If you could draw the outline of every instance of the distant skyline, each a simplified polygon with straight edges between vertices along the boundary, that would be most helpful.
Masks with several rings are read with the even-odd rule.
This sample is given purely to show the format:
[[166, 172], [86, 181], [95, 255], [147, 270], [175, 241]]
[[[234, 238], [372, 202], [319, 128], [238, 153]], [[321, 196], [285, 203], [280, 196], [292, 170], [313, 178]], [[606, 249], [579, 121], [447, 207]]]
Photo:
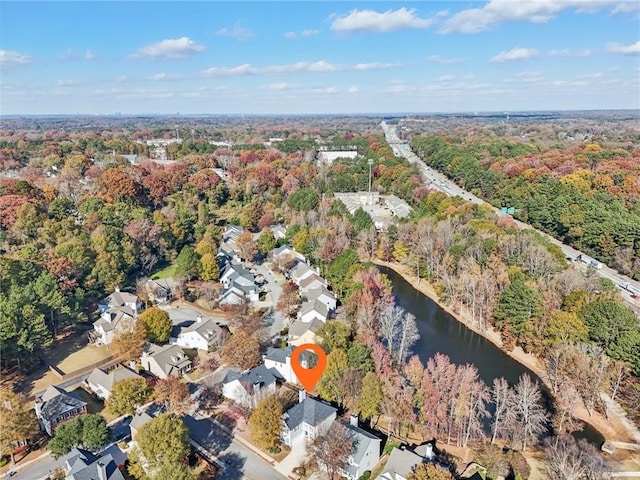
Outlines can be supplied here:
[[5, 115], [26, 114], [334, 114], [555, 110], [640, 109], [640, 3], [636, 0], [492, 0], [473, 2], [368, 2], [362, 1], [316, 2], [52, 2], [2, 1], [0, 20], [0, 113]]

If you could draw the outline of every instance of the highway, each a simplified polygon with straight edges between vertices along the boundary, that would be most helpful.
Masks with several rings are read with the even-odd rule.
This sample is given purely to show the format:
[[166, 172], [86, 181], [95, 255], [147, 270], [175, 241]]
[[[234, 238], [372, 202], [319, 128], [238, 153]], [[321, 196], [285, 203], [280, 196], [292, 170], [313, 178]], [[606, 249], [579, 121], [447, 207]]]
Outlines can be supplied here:
[[[381, 125], [387, 142], [391, 147], [396, 156], [406, 158], [409, 162], [418, 165], [424, 180], [432, 185], [438, 190], [449, 196], [458, 196], [479, 205], [485, 204], [499, 214], [499, 209], [463, 189], [444, 175], [426, 165], [411, 149], [409, 145], [398, 137], [395, 125], [390, 125], [383, 121]], [[624, 289], [622, 285], [629, 284], [640, 289], [640, 282], [635, 281], [613, 269], [604, 265], [599, 269], [594, 269], [597, 274], [612, 281], [620, 290], [624, 301], [640, 315], [640, 299], [632, 297], [630, 292]], [[551, 242], [561, 248], [567, 259], [574, 260], [583, 253], [543, 232], [535, 230]], [[514, 220], [519, 227], [525, 229], [535, 229], [531, 226], [515, 219]]]

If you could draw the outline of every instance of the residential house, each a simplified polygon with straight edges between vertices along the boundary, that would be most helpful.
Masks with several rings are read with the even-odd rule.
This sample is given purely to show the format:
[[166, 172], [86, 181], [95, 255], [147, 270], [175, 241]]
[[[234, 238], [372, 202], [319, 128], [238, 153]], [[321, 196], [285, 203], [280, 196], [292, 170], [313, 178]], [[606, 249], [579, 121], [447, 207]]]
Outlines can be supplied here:
[[154, 418], [145, 411], [139, 411], [133, 416], [131, 421], [129, 425], [131, 436], [131, 440], [134, 441], [141, 427], [145, 424]]
[[367, 471], [372, 471], [380, 460], [381, 446], [381, 439], [362, 429], [358, 425], [358, 419], [356, 415], [351, 415], [350, 419], [350, 423], [345, 425], [350, 434], [354, 445], [353, 450], [348, 459], [348, 466], [342, 473], [348, 480], [357, 480]]
[[79, 416], [87, 413], [87, 403], [82, 400], [74, 394], [66, 391], [62, 388], [54, 386], [49, 386], [45, 392], [35, 398], [35, 412], [42, 430], [46, 431], [49, 436], [53, 436], [54, 432], [58, 425]]
[[278, 379], [283, 379], [277, 371], [268, 368], [264, 365], [260, 365], [242, 374], [231, 370], [228, 371], [223, 381], [223, 396], [247, 408], [255, 408], [260, 400], [276, 393], [276, 383]]
[[97, 344], [109, 345], [117, 335], [134, 330], [137, 314], [129, 305], [121, 306], [111, 307], [104, 311], [99, 319], [93, 323], [94, 330], [90, 332], [90, 339]]
[[287, 271], [298, 262], [305, 262], [307, 257], [297, 252], [291, 247], [287, 245], [281, 245], [283, 246], [274, 249], [272, 255], [273, 262], [279, 269], [283, 271]]
[[176, 345], [171, 345], [159, 346], [151, 343], [147, 343], [141, 357], [141, 365], [148, 371], [160, 379], [165, 379], [171, 376], [181, 376], [191, 370], [192, 366], [192, 362], [180, 347]]
[[278, 240], [285, 239], [286, 237], [286, 229], [283, 225], [277, 224], [279, 225], [271, 225], [269, 228], [270, 230], [273, 234], [275, 239]]
[[135, 317], [142, 308], [142, 304], [136, 295], [120, 291], [119, 287], [116, 287], [115, 291], [111, 294], [99, 301], [98, 306], [100, 313], [103, 313], [111, 308], [120, 307], [129, 307]]
[[[295, 347], [289, 346], [285, 348], [268, 348], [266, 355], [263, 355], [264, 366], [269, 369], [274, 370], [287, 382], [296, 384], [299, 383], [291, 364], [291, 356]], [[310, 368], [309, 362], [313, 353], [304, 351], [299, 355], [298, 360], [303, 368]]]
[[302, 294], [304, 294], [310, 290], [315, 289], [320, 289], [327, 286], [326, 280], [317, 274], [313, 273], [303, 278], [299, 283], [299, 289]]
[[298, 262], [289, 272], [289, 278], [295, 283], [299, 286], [301, 281], [305, 278], [316, 273], [313, 269], [303, 262]]
[[226, 328], [224, 329], [212, 318], [203, 319], [202, 315], [198, 314], [195, 320], [186, 321], [173, 326], [170, 334], [169, 343], [173, 345], [177, 345], [184, 348], [208, 351], [219, 347], [223, 342], [227, 332]]
[[405, 480], [415, 466], [421, 463], [431, 461], [433, 458], [432, 444], [428, 443], [419, 447], [413, 451], [404, 446], [394, 447], [383, 470], [376, 480]]
[[66, 480], [124, 480], [124, 477], [120, 470], [118, 464], [111, 453], [98, 457], [87, 451], [79, 448], [74, 448], [68, 455], [65, 464], [67, 471]]
[[335, 294], [331, 291], [326, 288], [326, 286], [321, 286], [323, 287], [309, 289], [304, 293], [304, 297], [309, 301], [320, 301], [326, 305], [330, 313], [334, 312], [337, 307], [337, 300]]
[[282, 442], [287, 446], [292, 447], [306, 441], [312, 441], [318, 436], [325, 434], [329, 429], [336, 417], [337, 410], [330, 405], [314, 398], [306, 396], [305, 390], [299, 390], [299, 403], [294, 406], [284, 413], [283, 418], [283, 429], [281, 435]]
[[297, 346], [309, 343], [315, 343], [316, 332], [325, 324], [320, 319], [315, 318], [310, 322], [295, 321], [290, 324], [288, 332], [288, 343], [293, 346]]
[[173, 299], [173, 295], [177, 285], [175, 281], [171, 278], [165, 278], [161, 279], [152, 279], [148, 280], [145, 287], [150, 300], [159, 305], [166, 305]]
[[401, 218], [405, 218], [410, 215], [412, 210], [410, 206], [403, 200], [394, 195], [388, 195], [385, 199], [385, 205], [390, 209], [394, 216]]
[[298, 321], [308, 323], [312, 322], [315, 318], [325, 323], [329, 316], [329, 310], [326, 304], [318, 300], [314, 301], [308, 301], [303, 303], [298, 313]]
[[131, 370], [127, 368], [122, 367], [111, 370], [109, 373], [99, 368], [95, 368], [85, 381], [88, 387], [101, 399], [106, 400], [110, 395], [114, 385], [119, 381], [130, 378], [143, 378]]
[[225, 264], [220, 280], [224, 288], [219, 303], [223, 305], [227, 304], [240, 303], [238, 300], [253, 302], [258, 301], [259, 296], [255, 282], [255, 276], [240, 263], [231, 261]]

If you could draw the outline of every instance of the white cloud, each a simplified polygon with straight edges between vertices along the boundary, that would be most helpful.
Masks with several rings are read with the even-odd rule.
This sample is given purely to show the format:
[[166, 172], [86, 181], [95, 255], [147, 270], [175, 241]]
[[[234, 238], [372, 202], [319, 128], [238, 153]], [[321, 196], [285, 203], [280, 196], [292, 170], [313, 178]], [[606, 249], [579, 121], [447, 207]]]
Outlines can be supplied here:
[[360, 89], [356, 86], [352, 86], [347, 89], [348, 94], [349, 93], [357, 93], [359, 90]]
[[548, 56], [555, 57], [553, 56], [574, 57], [584, 57], [589, 56], [593, 53], [589, 49], [585, 49], [578, 51], [572, 51], [568, 49], [556, 49], [548, 52]]
[[24, 55], [14, 51], [0, 50], [0, 66], [21, 65], [25, 65], [31, 63], [31, 59], [28, 55]]
[[84, 54], [84, 59], [87, 60], [92, 60], [96, 58], [96, 53], [91, 50], [86, 50]]
[[285, 38], [292, 39], [297, 37], [297, 33], [293, 32], [286, 32], [284, 35]]
[[612, 7], [612, 13], [620, 13], [630, 11], [625, 4], [634, 2], [626, 2], [619, 0], [529, 0], [525, 1], [503, 0], [491, 0], [481, 7], [465, 9], [457, 13], [446, 21], [440, 31], [442, 33], [476, 33], [486, 31], [496, 24], [511, 22], [547, 23], [563, 10], [572, 9], [582, 13], [592, 13], [604, 7]]
[[441, 55], [432, 55], [428, 57], [427, 56], [427, 60], [433, 62], [433, 63], [446, 64], [451, 64], [460, 63], [464, 61], [464, 59], [462, 58], [456, 58], [450, 57], [450, 58], [439, 56]]
[[266, 89], [277, 91], [291, 90], [291, 89], [295, 88], [295, 84], [289, 83], [282, 82], [278, 83], [274, 83], [267, 85]]
[[141, 48], [130, 57], [134, 58], [167, 59], [175, 59], [186, 58], [192, 56], [198, 52], [205, 50], [204, 46], [199, 44], [187, 37], [183, 37], [175, 39], [165, 39], [157, 43], [146, 46]]
[[582, 79], [591, 79], [600, 78], [604, 76], [605, 75], [601, 72], [594, 72], [596, 73], [592, 73], [579, 75], [575, 78]]
[[403, 7], [397, 10], [388, 10], [382, 13], [372, 10], [359, 10], [355, 9], [346, 15], [340, 16], [333, 21], [331, 25], [331, 30], [339, 32], [362, 32], [387, 33], [399, 30], [414, 29], [424, 29], [428, 28], [433, 24], [433, 20], [418, 17], [415, 10]]
[[320, 33], [320, 29], [305, 29], [298, 33], [293, 31], [287, 32], [284, 35], [285, 38], [292, 39], [298, 37], [298, 36], [303, 37], [309, 37], [314, 36]]
[[503, 51], [498, 54], [489, 60], [492, 62], [500, 63], [512, 61], [517, 61], [530, 59], [538, 56], [539, 54], [537, 50], [518, 47], [508, 51]]
[[225, 27], [217, 31], [216, 34], [222, 36], [227, 36], [235, 39], [239, 41], [243, 41], [248, 39], [256, 35], [250, 30], [242, 27], [237, 23], [230, 29]]
[[334, 64], [321, 60], [316, 62], [299, 62], [291, 64], [275, 65], [264, 66], [260, 67], [249, 64], [244, 64], [232, 67], [212, 67], [203, 71], [202, 75], [212, 77], [251, 75], [282, 75], [303, 72], [322, 72], [320, 73], [347, 71], [365, 71], [390, 68], [398, 64], [376, 63], [360, 63], [352, 65], [338, 64]]
[[636, 43], [628, 45], [622, 45], [618, 43], [611, 43], [607, 44], [606, 51], [610, 53], [618, 54], [631, 55], [640, 55], [640, 41], [636, 42]]
[[150, 76], [146, 78], [147, 80], [158, 81], [171, 81], [179, 79], [181, 77], [174, 75], [168, 74], [164, 72], [162, 72]]
[[118, 75], [114, 80], [114, 82], [119, 83], [123, 83], [128, 81], [130, 79], [125, 75]]
[[80, 82], [76, 80], [58, 80], [55, 84], [59, 87], [63, 87], [76, 86], [80, 84]]

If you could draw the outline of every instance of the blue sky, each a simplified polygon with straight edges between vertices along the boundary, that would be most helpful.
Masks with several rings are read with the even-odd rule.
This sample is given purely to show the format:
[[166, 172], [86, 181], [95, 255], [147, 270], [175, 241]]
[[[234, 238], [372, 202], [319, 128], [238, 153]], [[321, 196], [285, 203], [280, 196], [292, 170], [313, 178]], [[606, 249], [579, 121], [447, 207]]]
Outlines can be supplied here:
[[640, 108], [640, 2], [613, 0], [491, 0], [474, 2], [347, 2], [270, 2], [54, 2], [2, 1], [0, 8], [0, 112], [4, 114], [101, 114], [120, 113], [247, 114], [446, 112]]

